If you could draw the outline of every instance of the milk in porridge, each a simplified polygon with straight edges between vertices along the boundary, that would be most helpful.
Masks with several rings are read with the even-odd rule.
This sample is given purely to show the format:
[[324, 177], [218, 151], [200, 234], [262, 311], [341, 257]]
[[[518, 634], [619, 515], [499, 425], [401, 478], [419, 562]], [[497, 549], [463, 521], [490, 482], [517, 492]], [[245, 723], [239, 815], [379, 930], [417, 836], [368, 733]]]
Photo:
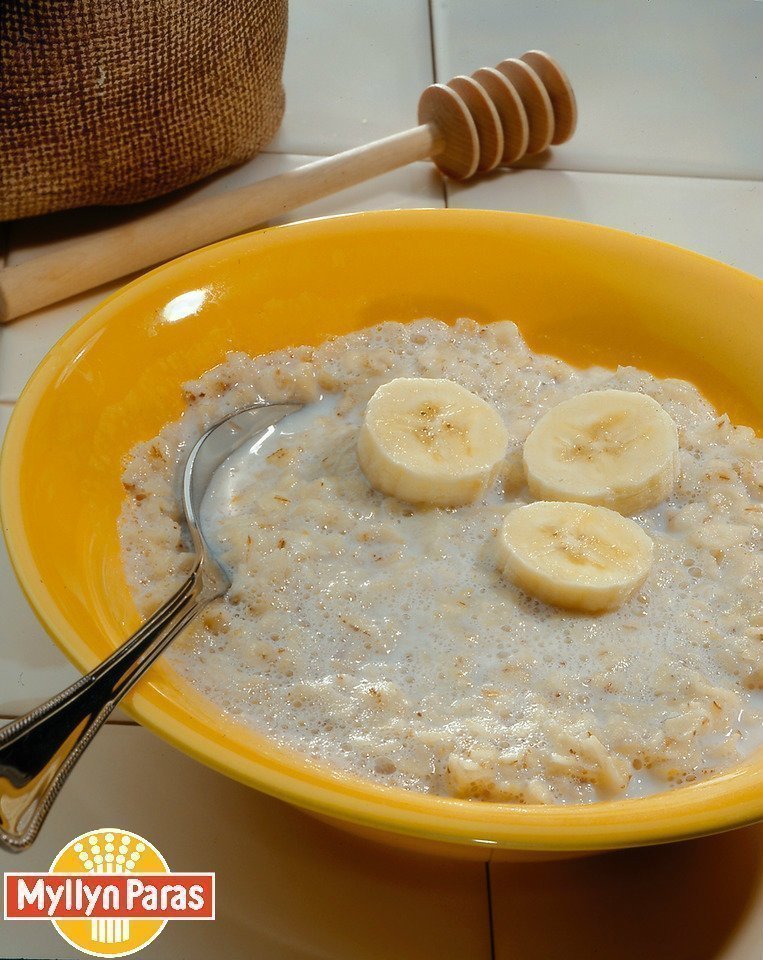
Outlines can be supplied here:
[[[258, 398], [306, 403], [254, 451], [240, 450], [218, 472], [201, 511], [205, 530], [233, 575], [233, 586], [168, 652], [172, 665], [226, 715], [327, 767], [408, 789], [479, 800], [537, 803], [569, 803], [639, 795], [703, 779], [728, 768], [760, 745], [763, 701], [763, 440], [715, 412], [692, 385], [629, 368], [580, 370], [529, 350], [512, 324], [445, 324], [424, 320], [405, 325], [391, 323], [327, 342], [253, 358], [237, 353], [186, 388], [187, 413], [134, 451], [124, 475], [126, 498], [120, 526], [127, 580], [142, 611], [149, 613], [181, 582], [193, 562], [181, 524], [176, 484], [189, 446], [209, 424]], [[611, 389], [642, 393], [656, 400], [678, 426], [680, 479], [668, 499], [632, 518], [654, 541], [654, 561], [644, 585], [617, 610], [592, 615], [558, 608], [531, 598], [501, 575], [496, 538], [507, 513], [532, 501], [522, 466], [523, 443], [543, 413], [578, 394]], [[474, 503], [448, 508], [414, 505], [373, 490], [358, 463], [355, 447], [366, 404], [379, 385], [400, 377], [446, 378], [463, 385], [498, 411], [509, 433], [508, 453], [493, 484]]]

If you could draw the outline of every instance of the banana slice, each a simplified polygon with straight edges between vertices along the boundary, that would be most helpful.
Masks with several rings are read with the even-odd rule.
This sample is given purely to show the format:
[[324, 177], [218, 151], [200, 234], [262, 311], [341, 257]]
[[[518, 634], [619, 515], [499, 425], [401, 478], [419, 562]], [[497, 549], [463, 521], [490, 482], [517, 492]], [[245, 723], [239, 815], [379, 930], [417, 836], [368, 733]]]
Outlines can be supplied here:
[[539, 499], [581, 502], [608, 507], [624, 514], [636, 514], [659, 503], [671, 494], [678, 476], [678, 437], [676, 425], [663, 408], [652, 398], [635, 392], [605, 390], [582, 394], [561, 403], [546, 413], [538, 422], [526, 441], [523, 454], [525, 473], [530, 493]]
[[498, 536], [499, 565], [504, 575], [527, 593], [549, 604], [590, 612], [611, 610], [620, 606], [646, 579], [653, 561], [654, 546], [651, 539], [636, 522], [606, 508], [577, 503], [538, 501], [514, 510], [506, 518]]
[[464, 505], [476, 499], [489, 485], [506, 453], [508, 432], [496, 410], [459, 384], [443, 379], [399, 378], [382, 385], [369, 400], [359, 435], [357, 449], [359, 463], [370, 484], [379, 491], [413, 503], [428, 503], [443, 507]]

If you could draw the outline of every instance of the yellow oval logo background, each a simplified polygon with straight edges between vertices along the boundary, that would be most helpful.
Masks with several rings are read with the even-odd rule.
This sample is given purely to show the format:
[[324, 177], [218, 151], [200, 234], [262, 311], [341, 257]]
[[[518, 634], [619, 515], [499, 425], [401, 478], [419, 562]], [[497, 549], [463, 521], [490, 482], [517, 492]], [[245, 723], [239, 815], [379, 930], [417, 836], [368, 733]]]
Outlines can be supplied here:
[[[168, 873], [169, 866], [160, 852], [146, 839], [130, 831], [119, 828], [100, 828], [75, 838], [59, 852], [50, 867], [51, 873], [87, 872], [107, 880], [109, 874]], [[64, 939], [75, 948], [87, 954], [98, 957], [121, 957], [137, 952], [154, 940], [166, 925], [167, 920], [94, 918], [96, 919], [52, 920], [53, 924]]]

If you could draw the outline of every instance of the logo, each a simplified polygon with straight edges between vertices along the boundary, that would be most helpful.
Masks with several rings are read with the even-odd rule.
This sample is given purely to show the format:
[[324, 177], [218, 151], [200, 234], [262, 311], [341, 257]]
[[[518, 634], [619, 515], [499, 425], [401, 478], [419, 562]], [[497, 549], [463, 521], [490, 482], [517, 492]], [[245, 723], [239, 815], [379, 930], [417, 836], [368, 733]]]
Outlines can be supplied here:
[[5, 873], [4, 916], [6, 920], [49, 919], [64, 939], [79, 951], [97, 957], [120, 957], [140, 951], [159, 935], [169, 920], [214, 920], [214, 873], [173, 873], [163, 856], [153, 844], [136, 834], [116, 828], [101, 828], [76, 838], [58, 853], [47, 873]]

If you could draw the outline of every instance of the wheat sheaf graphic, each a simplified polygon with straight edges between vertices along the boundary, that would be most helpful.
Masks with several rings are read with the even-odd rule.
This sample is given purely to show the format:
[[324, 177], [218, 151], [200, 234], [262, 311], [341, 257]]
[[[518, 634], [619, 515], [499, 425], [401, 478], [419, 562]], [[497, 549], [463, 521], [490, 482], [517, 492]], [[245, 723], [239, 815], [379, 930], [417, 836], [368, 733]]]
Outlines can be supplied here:
[[[74, 846], [74, 850], [78, 855], [84, 870], [89, 873], [96, 874], [124, 873], [133, 871], [145, 848], [145, 844], [126, 834], [116, 835], [110, 832], [103, 834], [91, 834], [85, 843], [79, 842]], [[119, 918], [97, 918], [91, 920], [91, 940], [96, 943], [121, 943], [129, 939], [130, 925], [129, 919]]]

